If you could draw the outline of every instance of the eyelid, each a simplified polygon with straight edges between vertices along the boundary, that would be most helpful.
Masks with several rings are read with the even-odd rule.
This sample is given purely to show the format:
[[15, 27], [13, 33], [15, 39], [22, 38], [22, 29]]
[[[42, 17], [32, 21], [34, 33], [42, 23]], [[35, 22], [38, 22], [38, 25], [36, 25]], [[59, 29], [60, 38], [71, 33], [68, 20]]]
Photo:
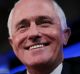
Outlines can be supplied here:
[[25, 27], [30, 26], [30, 22], [28, 20], [24, 19], [20, 21], [16, 26], [17, 29], [22, 26], [27, 26]]
[[28, 20], [24, 19], [18, 23], [20, 24], [24, 23], [23, 24], [25, 23], [30, 24]]
[[37, 20], [36, 23], [37, 25], [49, 23], [47, 24], [53, 24], [53, 21], [50, 19], [40, 19], [42, 20]]
[[49, 19], [45, 19], [42, 21], [52, 24], [52, 20]]

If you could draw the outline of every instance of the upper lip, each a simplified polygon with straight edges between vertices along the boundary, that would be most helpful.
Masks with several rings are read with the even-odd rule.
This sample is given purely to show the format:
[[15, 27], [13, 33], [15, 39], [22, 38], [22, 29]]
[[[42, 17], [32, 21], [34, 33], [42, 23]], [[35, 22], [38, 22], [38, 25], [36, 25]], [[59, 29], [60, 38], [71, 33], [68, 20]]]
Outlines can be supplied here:
[[37, 45], [42, 45], [47, 46], [51, 43], [49, 42], [44, 42], [42, 43], [38, 43], [27, 46], [24, 47], [24, 49], [29, 50], [30, 47]]

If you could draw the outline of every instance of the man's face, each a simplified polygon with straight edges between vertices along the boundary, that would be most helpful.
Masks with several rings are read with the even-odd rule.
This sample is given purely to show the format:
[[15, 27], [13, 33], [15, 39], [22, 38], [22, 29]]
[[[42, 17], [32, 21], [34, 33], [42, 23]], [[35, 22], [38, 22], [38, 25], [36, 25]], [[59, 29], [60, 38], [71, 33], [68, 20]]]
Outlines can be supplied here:
[[64, 32], [62, 31], [59, 18], [56, 13], [53, 6], [52, 5], [52, 4], [47, 1], [43, 0], [38, 0], [40, 1], [36, 0], [32, 1], [33, 0], [25, 0], [23, 1], [21, 2], [23, 3], [19, 3], [16, 7], [14, 13], [12, 24], [12, 31], [13, 31], [11, 40], [11, 44], [16, 55], [22, 62], [28, 66], [31, 66], [40, 64], [49, 63], [53, 63], [53, 64], [61, 62], [63, 58], [63, 51], [62, 51], [64, 39], [63, 38]]

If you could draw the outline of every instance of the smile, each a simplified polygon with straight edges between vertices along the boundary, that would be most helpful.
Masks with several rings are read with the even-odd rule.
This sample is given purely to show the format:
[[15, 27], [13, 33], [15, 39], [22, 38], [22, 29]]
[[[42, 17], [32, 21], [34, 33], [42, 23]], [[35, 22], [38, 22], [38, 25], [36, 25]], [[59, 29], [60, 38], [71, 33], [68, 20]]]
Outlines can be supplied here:
[[24, 49], [29, 50], [40, 48], [45, 47], [43, 46], [47, 46], [51, 43], [50, 42], [46, 42], [44, 43], [40, 43], [32, 45], [29, 46], [24, 48]]
[[35, 45], [30, 47], [29, 49], [31, 50], [32, 49], [41, 48], [45, 45], [41, 44], [39, 45]]

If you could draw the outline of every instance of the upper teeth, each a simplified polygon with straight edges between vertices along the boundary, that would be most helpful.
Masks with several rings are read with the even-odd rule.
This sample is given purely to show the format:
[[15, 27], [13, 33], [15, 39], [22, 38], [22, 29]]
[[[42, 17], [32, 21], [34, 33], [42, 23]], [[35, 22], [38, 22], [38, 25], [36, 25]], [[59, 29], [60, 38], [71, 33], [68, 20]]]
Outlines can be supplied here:
[[42, 43], [41, 45], [35, 45], [30, 47], [30, 49], [34, 49], [38, 48], [43, 47]]

